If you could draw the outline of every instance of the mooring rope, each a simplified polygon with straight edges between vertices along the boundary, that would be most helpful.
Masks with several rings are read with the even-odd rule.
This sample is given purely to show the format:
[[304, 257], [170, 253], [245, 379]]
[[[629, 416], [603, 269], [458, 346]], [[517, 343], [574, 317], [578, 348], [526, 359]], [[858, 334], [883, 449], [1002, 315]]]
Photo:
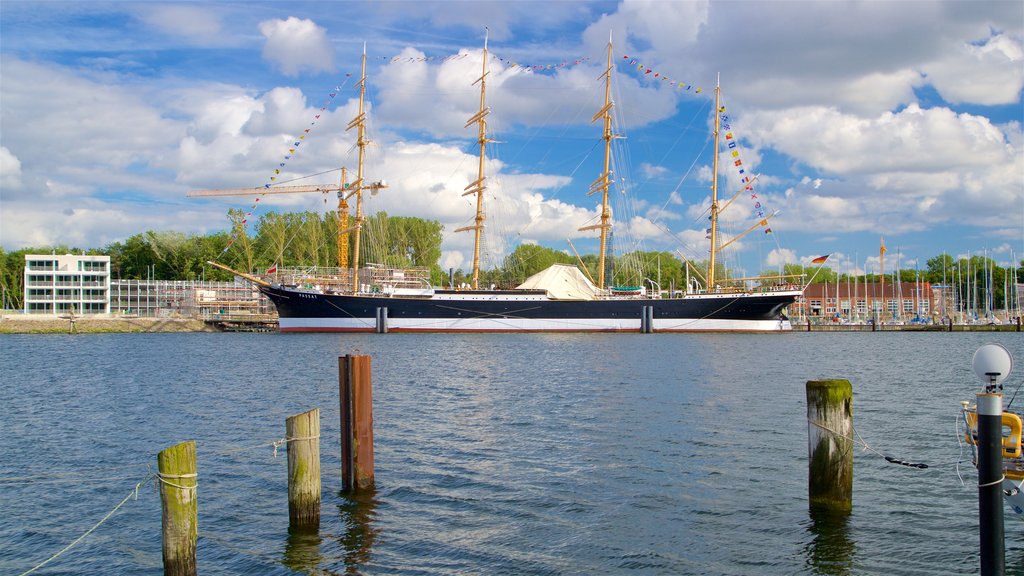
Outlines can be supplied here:
[[190, 486], [185, 486], [173, 483], [166, 480], [168, 478], [197, 478], [197, 473], [177, 474], [171, 474], [157, 473], [156, 476], [157, 480], [161, 483], [169, 486], [184, 490], [197, 490], [197, 484]]
[[[957, 416], [955, 419], [955, 433], [958, 441], [959, 453], [955, 468], [957, 475], [962, 487], [966, 486], [960, 473], [960, 464], [963, 460], [963, 445], [964, 447], [963, 439], [959, 425], [961, 420], [961, 416]], [[966, 414], [965, 411], [962, 415], [966, 425]], [[972, 444], [972, 452], [974, 450]]]
[[[175, 479], [197, 479], [197, 473], [171, 474], [157, 472], [149, 474], [135, 485], [129, 494], [93, 526], [65, 547], [45, 560], [19, 575], [25, 576], [36, 571], [71, 549], [98, 528], [131, 499], [137, 500], [139, 489], [150, 481], [154, 479], [161, 484], [184, 490], [196, 490], [198, 485], [186, 486], [169, 481]], [[73, 472], [50, 474], [49, 477], [42, 475], [0, 478], [0, 483], [38, 483], [57, 482], [73, 480], [79, 482], [80, 476], [105, 471], [116, 470], [145, 465], [149, 468], [150, 464], [138, 464], [80, 470]], [[273, 447], [275, 459], [279, 447], [291, 442], [315, 440], [319, 439], [320, 435], [301, 437], [288, 437], [254, 446], [241, 447], [207, 454], [224, 455], [245, 450], [266, 447]]]
[[1001, 478], [997, 480], [987, 483], [983, 484], [979, 483], [977, 488], [984, 488], [993, 486], [1001, 483], [1007, 478], [1004, 473]]
[[291, 442], [312, 440], [321, 438], [317, 434], [316, 436], [298, 437], [282, 438], [278, 440], [271, 443], [273, 446], [274, 456], [276, 459], [279, 446], [285, 445]]
[[851, 428], [857, 436], [857, 439], [832, 429], [819, 422], [808, 418], [808, 422], [839, 437], [846, 439], [854, 443], [858, 443], [862, 445], [864, 449], [873, 453], [884, 459], [888, 462], [914, 468], [923, 469], [929, 468], [928, 464], [912, 462], [886, 455], [870, 446], [860, 435], [856, 428], [851, 425]]
[[138, 499], [138, 490], [157, 475], [152, 474], [136, 484], [132, 491], [97, 523], [84, 533], [65, 547], [47, 559], [21, 574], [20, 576], [25, 576], [39, 569], [58, 557], [76, 545], [101, 525], [108, 519], [131, 498]]

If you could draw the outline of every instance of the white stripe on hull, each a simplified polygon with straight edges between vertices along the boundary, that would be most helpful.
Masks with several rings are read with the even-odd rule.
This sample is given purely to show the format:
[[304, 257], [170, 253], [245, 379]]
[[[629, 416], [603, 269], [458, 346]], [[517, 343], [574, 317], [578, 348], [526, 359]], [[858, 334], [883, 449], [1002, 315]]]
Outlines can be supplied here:
[[[534, 319], [512, 318], [432, 319], [409, 319], [387, 318], [387, 331], [462, 332], [570, 331], [628, 331], [639, 332], [641, 328], [641, 319]], [[653, 324], [654, 332], [725, 331], [780, 331], [791, 330], [789, 320], [656, 319]], [[282, 332], [318, 331], [376, 332], [376, 318], [343, 318], [281, 318], [278, 323]]]

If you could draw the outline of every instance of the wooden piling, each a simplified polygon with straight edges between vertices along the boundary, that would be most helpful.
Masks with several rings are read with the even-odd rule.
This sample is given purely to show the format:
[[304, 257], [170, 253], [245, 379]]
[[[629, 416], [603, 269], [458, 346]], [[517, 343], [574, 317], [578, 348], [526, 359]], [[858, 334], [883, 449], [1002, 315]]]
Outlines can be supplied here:
[[374, 482], [373, 428], [372, 401], [371, 357], [366, 355], [348, 355], [339, 357], [339, 396], [341, 425], [342, 487], [343, 491], [354, 491], [372, 487]]
[[318, 408], [286, 418], [286, 430], [288, 465], [288, 485], [289, 523], [292, 528], [319, 528], [320, 514], [321, 491], [319, 438], [320, 434], [320, 414]]
[[194, 439], [160, 451], [157, 458], [162, 515], [162, 545], [164, 572], [165, 576], [196, 576], [197, 514], [197, 498], [196, 447]]
[[825, 508], [838, 511], [850, 511], [852, 507], [853, 463], [852, 386], [848, 380], [819, 380], [806, 382], [808, 430], [809, 468], [808, 486], [810, 506], [814, 508]]

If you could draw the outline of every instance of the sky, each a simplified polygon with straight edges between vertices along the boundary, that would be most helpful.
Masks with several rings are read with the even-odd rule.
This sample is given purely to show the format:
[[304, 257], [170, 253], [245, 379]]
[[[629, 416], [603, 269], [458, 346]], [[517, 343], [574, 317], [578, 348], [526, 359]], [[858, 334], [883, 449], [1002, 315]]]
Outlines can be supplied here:
[[721, 218], [724, 242], [749, 229], [724, 252], [730, 267], [749, 275], [830, 254], [829, 267], [845, 272], [878, 272], [880, 244], [886, 245], [885, 269], [921, 267], [936, 254], [985, 254], [1005, 267], [1024, 258], [1024, 1], [1000, 1], [530, 1], [226, 2], [74, 2], [1, 0], [0, 9], [0, 245], [6, 250], [53, 245], [99, 248], [147, 230], [205, 234], [229, 229], [228, 208], [252, 212], [250, 223], [269, 211], [334, 210], [336, 197], [318, 194], [189, 199], [188, 190], [291, 184], [338, 184], [341, 166], [356, 170], [355, 130], [345, 130], [357, 113], [361, 55], [367, 55], [367, 179], [389, 185], [366, 199], [366, 211], [436, 219], [445, 226], [441, 266], [469, 269], [473, 234], [453, 232], [472, 223], [476, 207], [461, 191], [477, 178], [477, 125], [465, 126], [480, 106], [479, 83], [486, 39], [488, 121], [485, 267], [495, 265], [519, 243], [534, 243], [569, 252], [596, 253], [596, 233], [577, 230], [597, 222], [599, 197], [586, 194], [603, 167], [602, 123], [590, 119], [602, 107], [608, 41], [613, 45], [614, 251], [664, 250], [706, 259], [713, 149], [714, 86], [721, 85], [723, 121], [718, 193], [723, 203], [739, 192]]

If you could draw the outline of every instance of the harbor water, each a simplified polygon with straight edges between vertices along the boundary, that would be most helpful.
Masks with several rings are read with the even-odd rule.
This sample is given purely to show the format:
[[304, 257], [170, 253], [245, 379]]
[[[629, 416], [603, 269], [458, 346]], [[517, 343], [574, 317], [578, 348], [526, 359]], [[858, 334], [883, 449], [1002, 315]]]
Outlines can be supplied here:
[[[1018, 367], [1006, 382], [1006, 402], [1024, 379], [1024, 339], [1018, 333], [792, 333], [782, 334], [498, 334], [494, 335], [174, 334], [0, 335], [0, 386], [4, 392], [0, 446], [0, 574], [20, 574], [49, 558], [87, 531], [131, 493], [132, 497], [86, 538], [32, 574], [157, 574], [161, 572], [160, 501], [150, 480], [133, 497], [133, 487], [154, 472], [157, 451], [190, 438], [197, 442], [199, 515], [198, 564], [200, 574], [673, 574], [688, 575], [813, 574], [943, 575], [979, 572], [976, 473], [956, 435], [960, 400], [972, 400], [979, 387], [971, 369], [971, 356], [982, 343], [1001, 342], [1013, 355]], [[849, 516], [813, 516], [808, 510], [805, 382], [823, 378], [849, 378], [854, 389], [854, 425], [860, 439], [855, 456], [853, 511]], [[362, 353], [372, 356], [376, 489], [352, 498], [340, 493], [337, 356]], [[320, 407], [323, 495], [319, 533], [289, 533], [285, 447], [275, 450], [287, 416]], [[1024, 574], [1024, 520], [1006, 510], [1006, 563], [1008, 574]], [[879, 453], [930, 467], [924, 469], [888, 463]], [[1024, 392], [1011, 407], [1024, 410]]]

